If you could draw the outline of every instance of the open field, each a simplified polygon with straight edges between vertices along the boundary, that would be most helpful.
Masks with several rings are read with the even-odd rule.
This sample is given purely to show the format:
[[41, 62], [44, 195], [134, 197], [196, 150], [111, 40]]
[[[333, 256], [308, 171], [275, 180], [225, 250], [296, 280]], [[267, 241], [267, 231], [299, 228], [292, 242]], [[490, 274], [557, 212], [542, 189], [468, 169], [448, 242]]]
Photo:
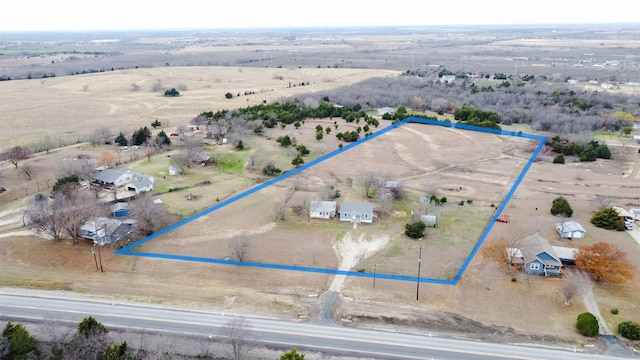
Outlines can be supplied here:
[[[401, 276], [414, 276], [413, 261], [420, 246], [425, 246], [424, 259], [431, 266], [425, 267], [422, 277], [451, 280], [477, 242], [485, 226], [528, 160], [535, 146], [527, 139], [410, 123], [367, 141], [257, 192], [236, 201], [144, 244], [138, 251], [222, 259], [233, 258], [228, 242], [241, 235], [251, 238], [251, 246], [246, 261], [335, 269], [341, 254], [335, 259], [332, 249], [348, 233], [353, 237], [375, 241], [378, 237], [393, 242], [365, 265], [362, 261], [373, 254], [361, 254], [360, 269], [371, 273], [375, 262], [379, 273]], [[376, 204], [377, 220], [371, 225], [361, 225], [358, 230], [350, 231], [351, 225], [337, 220], [309, 220], [307, 207], [310, 201], [321, 199], [329, 187], [341, 192], [340, 202], [373, 202], [365, 196], [360, 180], [366, 173], [383, 174], [381, 178], [399, 180], [405, 193], [403, 199], [387, 206]], [[430, 213], [439, 216], [439, 227], [430, 231], [422, 243], [403, 237], [402, 228], [413, 214]], [[420, 197], [434, 191], [448, 199], [446, 206], [420, 205]], [[295, 130], [297, 141], [307, 143], [312, 140], [303, 135], [313, 133], [314, 122]], [[288, 208], [286, 221], [276, 221], [279, 205]], [[473, 206], [457, 206], [458, 201], [473, 201]], [[294, 212], [295, 208], [303, 209], [301, 215]]]
[[[4, 127], [2, 135], [2, 148], [34, 143], [48, 136], [57, 143], [70, 144], [85, 141], [99, 128], [106, 127], [115, 135], [120, 131], [129, 133], [158, 119], [166, 127], [174, 128], [188, 124], [190, 120], [202, 112], [237, 108], [275, 101], [280, 98], [343, 86], [372, 77], [397, 76], [397, 71], [358, 69], [279, 69], [223, 67], [159, 68], [125, 70], [109, 73], [88, 74], [80, 76], [48, 78], [35, 81], [24, 80], [0, 82], [0, 89], [6, 98], [0, 103], [0, 124], [12, 124]], [[161, 84], [160, 88], [186, 88], [179, 97], [164, 97], [162, 91], [151, 91], [155, 84]], [[228, 91], [234, 95], [233, 99], [224, 98]], [[253, 91], [252, 95], [243, 95], [246, 91]], [[309, 85], [292, 86], [303, 82]]]
[[[228, 241], [235, 235], [250, 235], [253, 240], [247, 260], [306, 266], [416, 276], [418, 247], [423, 246], [422, 276], [448, 280], [457, 270], [484, 226], [531, 154], [533, 146], [527, 140], [411, 124], [379, 137], [252, 196], [202, 217], [135, 250], [231, 259]], [[114, 248], [102, 248], [102, 258], [106, 272], [97, 272], [89, 243], [72, 245], [67, 241], [54, 242], [34, 235], [22, 225], [22, 214], [27, 198], [51, 188], [63, 163], [86, 153], [96, 160], [104, 150], [116, 151], [115, 146], [91, 146], [83, 143], [34, 156], [24, 163], [31, 165], [35, 177], [27, 182], [10, 164], [1, 164], [2, 185], [8, 190], [0, 195], [0, 286], [18, 286], [69, 291], [100, 297], [189, 306], [294, 319], [301, 313], [312, 317], [320, 311], [318, 296], [332, 287], [332, 275], [112, 255]], [[233, 66], [177, 66], [133, 69], [74, 76], [0, 82], [4, 97], [0, 105], [3, 147], [27, 144], [48, 136], [63, 143], [75, 143], [102, 127], [129, 132], [159, 119], [167, 132], [187, 123], [199, 113], [258, 104], [308, 92], [334, 88], [374, 76], [397, 76], [399, 71], [339, 68], [255, 67], [241, 67], [235, 61], [246, 49], [232, 56], [230, 47], [187, 46], [170, 54], [220, 51]], [[576, 334], [575, 317], [586, 309], [579, 295], [567, 307], [560, 291], [560, 279], [545, 279], [508, 272], [478, 253], [457, 286], [420, 284], [417, 302], [415, 282], [349, 277], [337, 289], [343, 296], [335, 316], [354, 326], [401, 326], [424, 332], [449, 333], [498, 341], [504, 337], [569, 347], [589, 340]], [[553, 154], [541, 154], [503, 212], [511, 216], [511, 224], [495, 224], [485, 243], [500, 235], [540, 233], [554, 245], [575, 247], [603, 240], [623, 249], [635, 267], [633, 280], [623, 285], [595, 284], [593, 291], [604, 319], [612, 330], [623, 320], [640, 321], [640, 247], [627, 232], [604, 231], [588, 223], [603, 196], [626, 208], [640, 206], [640, 160], [637, 145], [607, 137], [596, 139], [610, 144], [614, 160], [582, 163], [568, 156], [566, 165], [552, 164]], [[171, 212], [185, 217], [264, 182], [264, 176], [250, 164], [272, 161], [283, 170], [289, 169], [293, 150], [282, 149], [273, 139], [286, 134], [309, 147], [314, 158], [339, 148], [334, 135], [315, 141], [315, 125], [332, 126], [334, 119], [308, 119], [303, 126], [267, 129], [265, 137], [248, 135], [243, 152], [215, 144], [205, 149], [214, 156], [227, 156], [244, 163], [243, 170], [224, 170], [211, 166], [191, 169], [186, 176], [168, 177], [169, 153], [158, 154], [148, 161], [140, 149], [121, 153], [123, 161], [134, 170], [155, 176], [157, 196]], [[342, 192], [339, 201], [367, 200], [356, 179], [365, 171], [375, 171], [401, 181], [408, 197], [387, 210], [376, 204], [377, 222], [352, 230], [348, 222], [311, 220], [293, 213], [290, 207], [313, 199], [331, 184]], [[475, 54], [479, 45], [473, 42], [441, 57], [461, 64], [461, 53], [487, 71], [514, 66], [511, 56], [529, 54], [549, 45], [554, 56], [562, 54], [563, 41], [536, 42], [506, 38], [504, 52], [496, 52], [501, 42], [482, 45], [492, 55]], [[438, 209], [442, 224], [419, 243], [402, 236], [402, 226], [420, 205], [416, 199], [430, 190], [447, 197], [449, 203]], [[574, 218], [588, 230], [585, 240], [559, 240], [554, 229], [556, 219], [548, 212], [553, 198], [564, 195], [574, 209]], [[164, 87], [186, 87], [179, 98], [168, 98], [150, 90], [158, 82]], [[286, 198], [289, 211], [286, 222], [274, 221], [274, 206]], [[638, 42], [608, 44], [621, 57]], [[631, 61], [621, 70], [602, 70], [602, 74], [636, 74]], [[454, 36], [440, 35], [430, 46], [444, 47]], [[380, 58], [363, 56], [348, 61], [383, 64]], [[396, 49], [406, 65], [415, 49]], [[304, 49], [295, 61], [309, 63], [312, 49]], [[416, 55], [417, 67], [436, 63]], [[530, 62], [522, 63], [521, 71], [539, 71]], [[579, 55], [562, 61], [558, 69], [578, 61]], [[581, 55], [599, 45], [575, 46]], [[458, 207], [455, 201], [473, 199], [473, 206]], [[277, 48], [275, 59], [291, 59]], [[507, 129], [528, 132], [526, 126], [518, 125]], [[242, 94], [229, 100], [223, 96], [227, 92]], [[609, 313], [613, 306], [621, 310], [617, 317]], [[188, 187], [184, 191], [167, 192], [173, 187]], [[52, 58], [28, 60], [48, 64]], [[356, 128], [341, 122], [340, 130]], [[334, 43], [328, 54], [341, 50]], [[198, 195], [195, 200], [186, 200], [186, 194]], [[309, 81], [304, 87], [288, 85]], [[398, 38], [387, 38], [386, 46]], [[545, 67], [552, 67], [549, 55]]]

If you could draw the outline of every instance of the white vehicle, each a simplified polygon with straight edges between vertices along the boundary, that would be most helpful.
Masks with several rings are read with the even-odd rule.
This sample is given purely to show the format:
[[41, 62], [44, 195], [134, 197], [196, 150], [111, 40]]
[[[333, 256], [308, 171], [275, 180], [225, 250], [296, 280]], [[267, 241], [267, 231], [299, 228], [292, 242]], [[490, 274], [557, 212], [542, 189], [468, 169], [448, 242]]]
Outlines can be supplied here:
[[635, 221], [640, 220], [640, 209], [633, 208], [635, 209], [630, 209], [630, 213], [633, 214], [634, 218]]
[[634, 226], [635, 225], [631, 222], [625, 222], [626, 231], [627, 230], [633, 230]]

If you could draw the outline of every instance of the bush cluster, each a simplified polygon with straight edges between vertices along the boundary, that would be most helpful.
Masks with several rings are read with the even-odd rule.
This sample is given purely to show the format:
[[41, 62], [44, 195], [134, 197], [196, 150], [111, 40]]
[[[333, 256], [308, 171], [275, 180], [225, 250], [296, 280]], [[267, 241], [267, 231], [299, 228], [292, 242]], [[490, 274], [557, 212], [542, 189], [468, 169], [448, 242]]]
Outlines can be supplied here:
[[584, 336], [593, 337], [597, 335], [599, 330], [599, 325], [596, 317], [592, 314], [588, 312], [580, 314], [577, 318], [576, 326], [580, 334]]

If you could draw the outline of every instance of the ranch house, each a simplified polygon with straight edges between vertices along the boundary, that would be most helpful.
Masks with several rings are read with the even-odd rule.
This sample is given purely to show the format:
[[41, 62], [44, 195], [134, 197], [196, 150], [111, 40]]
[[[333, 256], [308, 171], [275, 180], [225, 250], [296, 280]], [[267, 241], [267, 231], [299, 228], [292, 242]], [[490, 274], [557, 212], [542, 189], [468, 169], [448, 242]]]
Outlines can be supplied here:
[[120, 169], [100, 168], [93, 172], [91, 181], [95, 184], [97, 184], [103, 187], [112, 188], [116, 188], [126, 187], [127, 190], [134, 191], [138, 194], [151, 191], [153, 190], [154, 178], [146, 175], [136, 173], [125, 167]]
[[372, 223], [374, 215], [373, 208], [373, 204], [367, 203], [357, 203], [345, 202], [341, 203], [339, 212], [340, 216], [340, 221], [344, 221], [353, 222], [351, 221], [366, 223]]

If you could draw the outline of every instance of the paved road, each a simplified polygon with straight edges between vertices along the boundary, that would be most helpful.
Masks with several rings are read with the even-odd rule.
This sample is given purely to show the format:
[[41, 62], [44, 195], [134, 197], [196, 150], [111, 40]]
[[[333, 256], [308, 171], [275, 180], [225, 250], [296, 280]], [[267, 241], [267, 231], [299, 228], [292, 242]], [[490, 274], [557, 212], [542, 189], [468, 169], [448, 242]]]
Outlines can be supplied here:
[[[586, 354], [578, 352], [545, 348], [507, 345], [388, 332], [356, 329], [308, 323], [300, 323], [261, 318], [247, 318], [251, 332], [259, 341], [288, 347], [299, 346], [327, 353], [347, 353], [379, 359], [445, 359], [449, 360], [504, 359], [532, 360], [537, 359], [561, 360], [590, 359], [620, 359], [612, 356]], [[26, 321], [56, 320], [77, 323], [90, 314], [108, 327], [126, 329], [152, 331], [206, 337], [217, 333], [218, 329], [235, 317], [225, 314], [137, 304], [99, 301], [80, 298], [69, 299], [60, 297], [42, 296], [14, 292], [10, 289], [0, 289], [0, 320]]]

